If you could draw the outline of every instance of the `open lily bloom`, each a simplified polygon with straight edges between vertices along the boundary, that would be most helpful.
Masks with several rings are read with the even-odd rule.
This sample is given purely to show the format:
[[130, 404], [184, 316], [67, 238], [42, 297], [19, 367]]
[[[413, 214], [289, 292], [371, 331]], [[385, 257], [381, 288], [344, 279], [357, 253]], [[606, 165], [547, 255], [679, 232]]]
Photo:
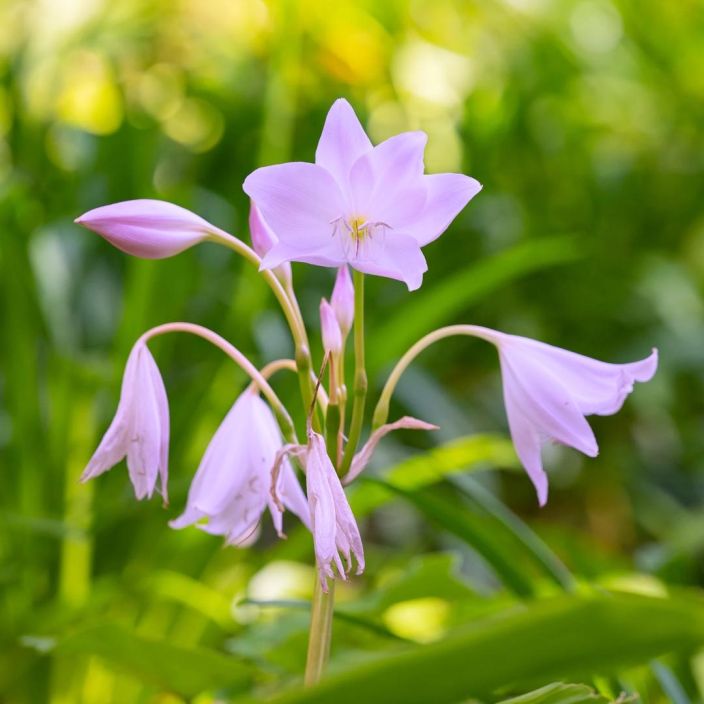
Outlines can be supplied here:
[[126, 364], [118, 407], [114, 418], [82, 475], [82, 482], [104, 473], [126, 457], [129, 476], [138, 499], [151, 498], [158, 479], [160, 479], [162, 497], [167, 500], [168, 451], [169, 441], [169, 419], [168, 402], [163, 382], [157, 366], [145, 343], [140, 341], [133, 347]]
[[204, 240], [215, 228], [202, 218], [186, 209], [165, 201], [150, 199], [136, 199], [99, 207], [87, 212], [74, 221], [102, 236], [117, 248], [129, 254], [144, 258], [153, 259], [170, 257]]
[[287, 261], [299, 261], [321, 266], [338, 267], [346, 263], [360, 271], [404, 281], [410, 290], [418, 289], [427, 268], [421, 247], [436, 239], [481, 188], [476, 180], [461, 174], [424, 175], [423, 155], [427, 137], [423, 132], [402, 133], [373, 146], [348, 102], [340, 98], [331, 106], [317, 147], [315, 163], [295, 162], [259, 168], [247, 177], [243, 186], [279, 239], [263, 259], [262, 268], [273, 268]]
[[[255, 391], [247, 389], [236, 401], [214, 435], [202, 459], [190, 488], [186, 508], [181, 516], [169, 523], [172, 528], [181, 528], [197, 523], [199, 528], [211, 534], [224, 535], [229, 544], [242, 545], [254, 533], [267, 506], [277, 533], [282, 536], [282, 510], [277, 506], [271, 493], [271, 470], [277, 453], [282, 445], [281, 433], [271, 410]], [[284, 460], [277, 482], [276, 491], [284, 507], [296, 514], [306, 526], [310, 526], [306, 498], [288, 461]], [[206, 518], [208, 523], [198, 523]]]
[[656, 349], [648, 358], [628, 364], [610, 364], [527, 338], [498, 332], [484, 328], [477, 328], [477, 336], [496, 344], [499, 353], [502, 372], [504, 397], [511, 435], [518, 455], [536, 489], [540, 505], [547, 503], [548, 481], [542, 465], [541, 446], [548, 439], [572, 447], [591, 457], [598, 455], [597, 442], [585, 416], [593, 414], [610, 415], [617, 412], [633, 389], [633, 383], [649, 381], [655, 373], [658, 359]]

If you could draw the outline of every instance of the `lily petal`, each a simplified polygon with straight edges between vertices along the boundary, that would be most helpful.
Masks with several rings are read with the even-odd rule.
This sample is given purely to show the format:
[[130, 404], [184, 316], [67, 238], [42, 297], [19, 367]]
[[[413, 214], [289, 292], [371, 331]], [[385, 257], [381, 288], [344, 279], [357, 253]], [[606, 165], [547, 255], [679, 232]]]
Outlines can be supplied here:
[[337, 184], [329, 172], [317, 165], [303, 162], [294, 162], [259, 168], [247, 177], [243, 186], [245, 192], [253, 199], [267, 222], [280, 241], [301, 247], [305, 246], [316, 249], [325, 245], [331, 238], [334, 228], [333, 223], [343, 213], [343, 198]]
[[170, 257], [203, 240], [214, 227], [204, 219], [184, 208], [165, 201], [150, 199], [136, 199], [99, 207], [89, 211], [77, 218], [75, 222], [99, 234], [120, 250], [139, 257], [151, 259]]
[[344, 99], [338, 99], [333, 104], [328, 113], [317, 148], [314, 162], [328, 171], [336, 180], [342, 189], [347, 189], [349, 182], [349, 175], [351, 167], [359, 157], [373, 148], [370, 141], [350, 104]]
[[443, 233], [459, 213], [467, 204], [482, 188], [481, 184], [473, 178], [461, 174], [445, 173], [423, 176], [423, 182], [426, 188], [426, 195], [422, 211], [415, 219], [403, 223], [403, 230], [414, 237], [420, 246], [424, 246], [436, 239]]

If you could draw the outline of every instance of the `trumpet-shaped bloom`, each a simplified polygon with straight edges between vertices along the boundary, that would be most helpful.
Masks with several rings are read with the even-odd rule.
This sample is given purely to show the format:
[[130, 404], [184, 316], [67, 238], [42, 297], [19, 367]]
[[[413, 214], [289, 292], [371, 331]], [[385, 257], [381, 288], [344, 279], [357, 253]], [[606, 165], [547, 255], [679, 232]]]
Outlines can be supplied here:
[[299, 261], [321, 266], [338, 267], [346, 263], [360, 271], [404, 281], [410, 290], [418, 289], [427, 266], [421, 248], [441, 235], [460, 211], [482, 187], [476, 180], [461, 174], [424, 175], [423, 155], [427, 137], [423, 132], [402, 133], [373, 147], [348, 102], [340, 98], [330, 109], [317, 147], [315, 163], [295, 162], [259, 168], [244, 181], [244, 190], [252, 198], [279, 239], [263, 259], [262, 268], [272, 268], [286, 261]]
[[153, 259], [170, 257], [204, 240], [215, 228], [205, 220], [188, 210], [168, 202], [150, 199], [140, 199], [121, 202], [96, 208], [80, 216], [75, 222], [99, 234], [119, 249], [129, 254], [144, 258]]
[[[263, 258], [278, 241], [277, 237], [266, 222], [256, 205], [252, 202], [250, 210], [249, 223], [252, 245], [256, 253]], [[285, 262], [275, 268], [275, 273], [283, 283], [290, 285], [292, 281], [292, 272], [290, 263]]]
[[[271, 410], [255, 391], [248, 389], [238, 398], [217, 430], [207, 448], [190, 487], [186, 508], [183, 514], [169, 523], [172, 528], [182, 528], [207, 518], [207, 523], [197, 525], [205, 532], [226, 536], [227, 543], [242, 545], [255, 531], [267, 506], [276, 530], [282, 536], [282, 510], [277, 506], [271, 493], [271, 471], [276, 455], [282, 444], [281, 433]], [[276, 490], [284, 505], [309, 526], [307, 501], [290, 464], [285, 460], [278, 477]]]
[[145, 343], [140, 341], [133, 347], [126, 364], [118, 407], [114, 418], [82, 475], [82, 482], [104, 473], [126, 457], [129, 476], [134, 488], [137, 499], [150, 498], [159, 478], [161, 486], [161, 495], [167, 500], [168, 447], [169, 443], [169, 417], [168, 402], [163, 382], [157, 366]]
[[610, 364], [527, 338], [506, 334], [478, 327], [477, 335], [497, 345], [501, 364], [504, 398], [511, 435], [519, 458], [536, 488], [540, 505], [547, 502], [548, 481], [542, 465], [541, 446], [547, 439], [570, 446], [591, 457], [598, 455], [598, 448], [594, 433], [584, 417], [591, 414], [608, 415], [616, 413], [632, 390], [635, 382], [644, 382], [652, 379], [657, 367], [657, 350], [643, 360], [626, 364]]

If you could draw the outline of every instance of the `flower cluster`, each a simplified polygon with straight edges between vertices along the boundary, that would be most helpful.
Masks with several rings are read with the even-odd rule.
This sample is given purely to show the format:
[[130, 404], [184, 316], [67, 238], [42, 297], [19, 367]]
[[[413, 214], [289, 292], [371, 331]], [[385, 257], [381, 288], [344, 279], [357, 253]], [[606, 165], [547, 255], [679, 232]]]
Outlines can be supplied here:
[[[431, 430], [437, 426], [407, 416], [387, 424], [390, 397], [401, 374], [422, 350], [436, 341], [452, 335], [468, 335], [488, 341], [498, 349], [508, 425], [519, 458], [534, 485], [541, 505], [547, 501], [548, 484], [541, 460], [542, 445], [549, 440], [568, 445], [593, 458], [599, 449], [585, 416], [617, 413], [636, 382], [648, 381], [656, 371], [657, 353], [631, 364], [608, 364], [536, 341], [472, 325], [456, 325], [433, 331], [410, 348], [390, 374], [374, 411], [372, 431], [366, 443], [358, 448], [363, 426], [367, 382], [364, 364], [363, 273], [403, 280], [411, 291], [419, 287], [427, 267], [421, 248], [438, 237], [481, 188], [477, 181], [461, 174], [424, 174], [423, 154], [427, 136], [420, 132], [403, 133], [373, 146], [347, 101], [337, 100], [327, 117], [313, 163], [290, 163], [256, 169], [243, 183], [251, 202], [250, 225], [252, 247], [181, 207], [161, 201], [134, 200], [96, 208], [76, 220], [127, 253], [146, 258], [166, 258], [202, 241], [215, 241], [236, 251], [258, 267], [282, 307], [296, 345], [296, 360], [278, 360], [258, 370], [235, 346], [212, 331], [190, 323], [170, 323], [148, 331], [136, 343], [127, 361], [117, 413], [83, 474], [84, 481], [101, 474], [125, 458], [137, 499], [151, 497], [158, 483], [166, 501], [169, 430], [168, 402], [163, 382], [147, 344], [152, 337], [172, 331], [196, 334], [221, 348], [249, 375], [253, 383], [240, 394], [211, 440], [194, 477], [183, 514], [169, 523], [174, 529], [194, 525], [235, 545], [247, 544], [256, 536], [262, 516], [268, 508], [275, 531], [283, 537], [283, 511], [291, 511], [311, 531], [322, 586], [337, 575], [345, 579], [356, 560], [358, 574], [365, 568], [361, 534], [342, 487], [360, 476], [380, 439], [395, 429]], [[306, 328], [294, 293], [291, 261], [338, 269], [331, 296], [320, 303], [320, 326], [327, 381], [314, 373]], [[298, 372], [306, 418], [306, 443], [299, 443], [291, 417], [269, 383], [269, 376], [283, 368]], [[350, 333], [354, 333], [354, 377], [348, 394], [345, 370], [345, 351]], [[305, 474], [305, 494], [295, 466]]]

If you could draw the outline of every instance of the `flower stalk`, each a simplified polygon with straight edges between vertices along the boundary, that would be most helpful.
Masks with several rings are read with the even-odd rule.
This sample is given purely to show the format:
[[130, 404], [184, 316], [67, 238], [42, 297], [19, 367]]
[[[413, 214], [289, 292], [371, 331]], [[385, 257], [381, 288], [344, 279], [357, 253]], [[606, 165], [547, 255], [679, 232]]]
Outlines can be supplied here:
[[355, 362], [352, 411], [348, 441], [343, 456], [342, 462], [338, 470], [340, 476], [344, 476], [350, 467], [361, 433], [364, 417], [365, 404], [368, 384], [365, 363], [364, 314], [364, 274], [354, 269], [354, 346]]
[[313, 599], [311, 606], [311, 619], [304, 682], [305, 686], [311, 686], [317, 683], [321, 678], [329, 658], [331, 644], [334, 603], [334, 580], [330, 585], [327, 592], [323, 591], [321, 580], [316, 575]]

